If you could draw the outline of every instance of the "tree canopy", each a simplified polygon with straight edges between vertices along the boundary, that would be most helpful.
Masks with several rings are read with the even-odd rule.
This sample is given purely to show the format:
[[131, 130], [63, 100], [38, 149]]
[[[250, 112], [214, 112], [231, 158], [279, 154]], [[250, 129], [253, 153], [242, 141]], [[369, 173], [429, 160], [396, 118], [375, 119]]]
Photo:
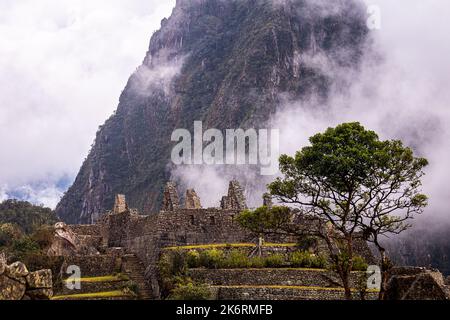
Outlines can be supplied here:
[[[303, 148], [293, 157], [286, 155], [280, 156], [280, 169], [285, 178], [279, 178], [268, 186], [272, 194], [283, 202], [300, 205], [307, 212], [325, 217], [338, 230], [345, 233], [360, 229], [370, 236], [376, 230], [380, 232], [400, 232], [409, 226], [405, 222], [415, 213], [421, 213], [427, 204], [427, 197], [421, 193], [421, 179], [424, 174], [423, 168], [428, 164], [427, 159], [414, 157], [412, 149], [405, 147], [400, 140], [381, 141], [375, 132], [367, 130], [359, 122], [341, 124], [335, 128], [331, 128], [310, 138], [311, 145]], [[400, 209], [402, 216], [393, 216]]]
[[[421, 214], [427, 205], [428, 199], [421, 189], [421, 180], [428, 162], [425, 158], [415, 157], [412, 149], [403, 145], [400, 140], [380, 140], [378, 135], [373, 131], [367, 130], [358, 122], [342, 124], [310, 137], [310, 144], [297, 152], [294, 157], [286, 155], [280, 156], [280, 169], [282, 176], [267, 186], [273, 196], [283, 203], [296, 206], [297, 210], [292, 212], [302, 219], [292, 219], [285, 223], [279, 220], [281, 209], [271, 210], [263, 207], [252, 212], [244, 212], [240, 219], [242, 225], [252, 230], [263, 230], [271, 227], [296, 234], [314, 233], [326, 240], [332, 258], [343, 282], [347, 298], [352, 297], [348, 281], [353, 262], [353, 243], [355, 238], [363, 238], [374, 243], [380, 252], [382, 271], [385, 277], [389, 263], [385, 250], [379, 240], [384, 235], [400, 233], [410, 227], [409, 221], [417, 214]], [[295, 225], [307, 220], [314, 221], [317, 230], [307, 230]], [[383, 281], [380, 296], [383, 292]]]

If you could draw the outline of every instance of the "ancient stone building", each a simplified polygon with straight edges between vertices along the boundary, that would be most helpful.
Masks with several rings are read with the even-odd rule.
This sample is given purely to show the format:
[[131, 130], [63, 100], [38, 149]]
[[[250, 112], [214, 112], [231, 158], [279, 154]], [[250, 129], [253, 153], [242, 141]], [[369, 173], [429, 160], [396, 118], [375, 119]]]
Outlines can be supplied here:
[[180, 208], [180, 205], [179, 198], [175, 183], [170, 181], [166, 184], [164, 192], [163, 197], [162, 211], [172, 211], [176, 210]]
[[244, 194], [244, 192], [238, 181], [234, 180], [230, 182], [227, 196], [222, 197], [221, 204], [221, 208], [225, 210], [243, 210], [247, 209], [246, 200]]
[[[160, 298], [158, 262], [161, 254], [166, 248], [172, 247], [211, 244], [240, 244], [257, 243], [258, 236], [242, 228], [236, 221], [236, 216], [247, 207], [243, 190], [237, 181], [231, 181], [227, 195], [222, 199], [221, 208], [202, 209], [199, 196], [192, 190], [186, 191], [186, 207], [181, 209], [175, 184], [171, 182], [167, 183], [164, 193], [163, 210], [158, 213], [146, 212], [145, 216], [134, 210], [113, 210], [107, 213], [94, 225], [67, 226], [58, 225], [53, 251], [66, 257], [65, 265], [79, 265], [86, 276], [102, 276], [122, 272], [129, 275], [131, 279], [141, 286], [140, 291], [146, 293], [145, 297]], [[276, 289], [267, 293], [260, 291], [251, 294], [260, 299], [278, 295], [278, 297], [295, 298], [299, 291], [293, 290], [281, 293]], [[300, 239], [290, 236], [271, 235], [265, 238], [266, 243], [296, 244]], [[283, 278], [283, 274], [273, 271], [252, 284], [256, 285], [276, 283]], [[322, 284], [320, 279], [323, 275], [319, 272], [305, 272], [301, 278], [302, 283]], [[222, 290], [218, 298], [240, 298], [248, 292], [229, 288]], [[369, 262], [374, 259], [364, 242], [354, 250]], [[265, 247], [261, 251], [270, 253], [289, 250], [289, 247]], [[313, 291], [302, 292], [302, 297], [316, 298], [326, 293]], [[219, 270], [212, 280], [228, 276]], [[343, 293], [338, 289], [329, 298], [339, 298]], [[288, 279], [296, 279], [297, 275], [291, 274]], [[270, 205], [269, 198], [265, 197], [265, 204]], [[96, 250], [85, 253], [87, 248]], [[204, 274], [197, 274], [198, 279]], [[260, 274], [265, 274], [264, 269]]]

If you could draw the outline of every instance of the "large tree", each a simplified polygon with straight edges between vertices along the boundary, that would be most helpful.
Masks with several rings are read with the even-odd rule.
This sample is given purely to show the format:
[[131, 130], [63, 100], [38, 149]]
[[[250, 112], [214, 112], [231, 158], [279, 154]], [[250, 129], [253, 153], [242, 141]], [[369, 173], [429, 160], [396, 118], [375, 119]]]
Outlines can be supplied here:
[[421, 179], [424, 174], [423, 169], [428, 163], [424, 158], [414, 157], [413, 151], [397, 140], [381, 141], [376, 133], [365, 129], [359, 122], [342, 124], [311, 137], [309, 146], [303, 148], [293, 157], [286, 155], [280, 156], [280, 170], [283, 176], [269, 185], [270, 193], [283, 203], [299, 206], [296, 214], [316, 220], [319, 226], [315, 231], [327, 241], [333, 259], [344, 286], [347, 298], [351, 299], [349, 279], [354, 257], [353, 249], [354, 239], [360, 237], [373, 242], [380, 251], [383, 279], [380, 295], [382, 299], [385, 286], [388, 261], [383, 247], [380, 242], [380, 237], [393, 233], [399, 233], [411, 226], [408, 221], [421, 212], [427, 204], [427, 197], [421, 193]]

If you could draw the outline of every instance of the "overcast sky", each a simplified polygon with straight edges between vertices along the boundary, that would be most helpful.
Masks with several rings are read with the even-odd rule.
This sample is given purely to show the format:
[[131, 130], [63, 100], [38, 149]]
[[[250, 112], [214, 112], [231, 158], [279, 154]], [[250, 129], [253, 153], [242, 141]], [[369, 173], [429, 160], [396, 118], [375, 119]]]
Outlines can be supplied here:
[[10, 196], [18, 196], [54, 207], [63, 189], [73, 180], [94, 139], [96, 130], [117, 107], [119, 96], [128, 78], [144, 58], [152, 33], [160, 27], [160, 21], [169, 15], [176, 0], [0, 0], [0, 200]]
[[[54, 207], [63, 191], [73, 180], [94, 139], [96, 130], [116, 108], [119, 96], [128, 78], [144, 58], [152, 32], [159, 28], [161, 19], [169, 15], [176, 0], [0, 0], [0, 200], [13, 195]], [[450, 2], [446, 0], [364, 0], [369, 4], [379, 4], [381, 9], [382, 27], [376, 36], [380, 49], [385, 55], [387, 68], [382, 69], [383, 75], [368, 73], [365, 81], [380, 81], [378, 96], [357, 100], [358, 106], [350, 106], [353, 114], [360, 116], [363, 122], [380, 131], [384, 138], [418, 136], [426, 146], [423, 151], [429, 153], [435, 173], [428, 183], [435, 191], [443, 193], [438, 198], [446, 202], [450, 194], [443, 185], [448, 183], [450, 172], [448, 168], [450, 127], [450, 116], [448, 111], [450, 72], [450, 44], [449, 33]], [[322, 128], [322, 122], [317, 122], [311, 129], [311, 133]], [[400, 104], [402, 112], [393, 113]], [[361, 120], [344, 117], [339, 120]], [[359, 112], [353, 108], [358, 107], [365, 108]], [[289, 114], [289, 119], [298, 119]], [[412, 138], [408, 142], [418, 142]], [[299, 122], [294, 125], [297, 131]], [[305, 141], [309, 132], [305, 132]], [[308, 120], [306, 124], [315, 123]]]

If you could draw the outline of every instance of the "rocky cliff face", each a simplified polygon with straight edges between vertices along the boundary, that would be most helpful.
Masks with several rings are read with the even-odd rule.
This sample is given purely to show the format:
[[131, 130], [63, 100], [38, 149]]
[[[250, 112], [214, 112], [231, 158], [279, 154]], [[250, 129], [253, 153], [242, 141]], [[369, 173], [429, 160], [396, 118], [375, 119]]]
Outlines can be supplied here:
[[404, 234], [397, 238], [392, 239], [385, 244], [389, 255], [394, 262], [399, 265], [418, 266], [422, 266], [439, 269], [445, 275], [450, 276], [450, 223], [445, 221], [440, 221], [440, 225], [418, 225]]
[[170, 140], [172, 131], [178, 127], [192, 130], [194, 120], [202, 120], [205, 127], [223, 128], [261, 127], [277, 109], [282, 98], [307, 99], [313, 95], [318, 99], [326, 99], [331, 85], [337, 81], [333, 75], [310, 63], [312, 57], [324, 58], [335, 67], [356, 69], [363, 54], [367, 36], [365, 9], [359, 1], [261, 0], [179, 0], [170, 18], [162, 20], [161, 29], [152, 36], [149, 49], [143, 63], [130, 78], [121, 96], [117, 110], [98, 131], [95, 143], [76, 179], [55, 210], [59, 217], [69, 223], [90, 223], [98, 219], [98, 214], [113, 207], [115, 194], [126, 194], [130, 205], [148, 213], [159, 208], [164, 184], [170, 177], [170, 154], [173, 144]]

